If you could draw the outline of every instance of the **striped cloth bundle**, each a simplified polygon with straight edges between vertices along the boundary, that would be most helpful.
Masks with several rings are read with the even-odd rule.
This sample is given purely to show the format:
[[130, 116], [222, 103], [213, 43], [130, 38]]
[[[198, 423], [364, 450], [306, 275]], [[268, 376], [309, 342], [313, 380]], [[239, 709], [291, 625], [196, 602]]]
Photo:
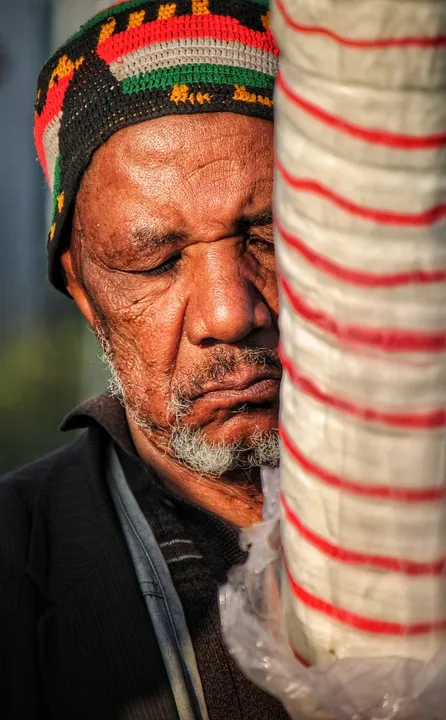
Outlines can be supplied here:
[[446, 644], [446, 282], [446, 3], [436, 0], [275, 0], [272, 27], [282, 54], [276, 92], [276, 240], [280, 273], [282, 354], [285, 372], [281, 402], [283, 594], [289, 639], [297, 656], [307, 665], [345, 657], [397, 656], [427, 660]]

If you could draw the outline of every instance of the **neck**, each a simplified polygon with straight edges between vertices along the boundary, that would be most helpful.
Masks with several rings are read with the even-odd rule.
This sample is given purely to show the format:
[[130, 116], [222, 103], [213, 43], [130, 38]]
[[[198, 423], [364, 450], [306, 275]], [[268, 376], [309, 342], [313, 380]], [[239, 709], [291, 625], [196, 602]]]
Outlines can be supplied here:
[[249, 474], [231, 474], [225, 477], [217, 478], [203, 475], [188, 468], [166, 453], [165, 449], [158, 446], [155, 439], [147, 436], [144, 430], [138, 427], [131, 418], [128, 419], [131, 435], [137, 451], [142, 460], [156, 472], [167, 486], [176, 494], [194, 504], [218, 515], [231, 524], [240, 528], [247, 527], [261, 520], [263, 501], [260, 483], [260, 474], [259, 469]]

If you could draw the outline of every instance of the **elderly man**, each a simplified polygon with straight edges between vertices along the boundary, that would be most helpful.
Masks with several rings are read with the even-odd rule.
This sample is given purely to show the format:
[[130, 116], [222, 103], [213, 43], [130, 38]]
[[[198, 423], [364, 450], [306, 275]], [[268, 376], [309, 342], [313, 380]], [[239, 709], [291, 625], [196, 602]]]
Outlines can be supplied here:
[[264, 0], [179, 0], [171, 3], [131, 0], [99, 13], [50, 59], [40, 75], [35, 122], [36, 149], [53, 190], [54, 212], [49, 239], [49, 267], [52, 284], [71, 296], [97, 335], [113, 373], [112, 393], [88, 402], [69, 415], [63, 429], [87, 429], [69, 446], [8, 476], [0, 485], [0, 716], [6, 720], [117, 718], [261, 720], [286, 717], [280, 705], [245, 679], [225, 650], [219, 627], [218, 590], [232, 565], [243, 560], [238, 530], [262, 518], [260, 467], [278, 464], [277, 415], [281, 369], [278, 357], [278, 304], [271, 216], [273, 161], [272, 91], [278, 52], [268, 28], [269, 15]]

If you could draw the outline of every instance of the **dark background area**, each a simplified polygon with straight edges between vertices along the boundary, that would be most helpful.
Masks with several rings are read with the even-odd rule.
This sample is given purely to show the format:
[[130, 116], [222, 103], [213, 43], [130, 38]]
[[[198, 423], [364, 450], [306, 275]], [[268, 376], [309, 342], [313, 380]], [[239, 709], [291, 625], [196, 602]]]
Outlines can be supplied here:
[[0, 474], [36, 458], [71, 439], [58, 431], [59, 424], [69, 410], [84, 399], [103, 390], [106, 384], [106, 372], [98, 362], [96, 341], [71, 302], [52, 289], [46, 278], [46, 255], [45, 250], [50, 204], [49, 192], [37, 160], [33, 140], [33, 108], [38, 71], [51, 52], [98, 9], [96, 0], [0, 0], [0, 364]]

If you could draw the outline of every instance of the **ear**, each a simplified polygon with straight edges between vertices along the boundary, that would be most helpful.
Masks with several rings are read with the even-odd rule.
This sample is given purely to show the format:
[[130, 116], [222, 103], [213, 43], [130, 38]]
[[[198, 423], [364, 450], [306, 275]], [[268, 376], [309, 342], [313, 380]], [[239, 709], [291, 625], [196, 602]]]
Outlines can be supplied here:
[[82, 284], [76, 275], [72, 249], [69, 246], [61, 255], [60, 260], [65, 273], [67, 290], [93, 330], [96, 324], [95, 319], [95, 314], [93, 306]]

